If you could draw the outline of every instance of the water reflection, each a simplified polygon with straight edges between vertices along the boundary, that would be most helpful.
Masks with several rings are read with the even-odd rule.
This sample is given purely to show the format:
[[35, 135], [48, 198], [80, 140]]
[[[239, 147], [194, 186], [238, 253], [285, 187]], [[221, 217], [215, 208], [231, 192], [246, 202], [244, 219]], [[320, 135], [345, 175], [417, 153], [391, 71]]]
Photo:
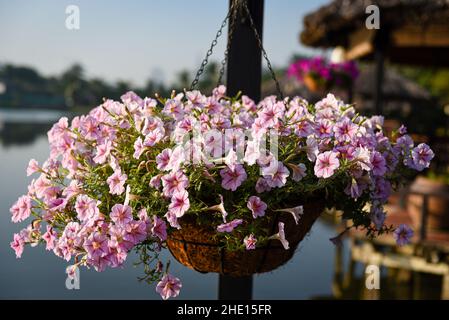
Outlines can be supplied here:
[[62, 111], [52, 110], [32, 110], [20, 109], [22, 110], [4, 109], [0, 108], [0, 143], [5, 146], [20, 145], [27, 145], [33, 143], [37, 137], [44, 135], [59, 118], [63, 116], [70, 116], [70, 113]]
[[[36, 121], [25, 117], [21, 120], [13, 117], [2, 117], [7, 120], [0, 131], [1, 142], [0, 147], [0, 258], [0, 298], [49, 299], [161, 299], [152, 286], [137, 280], [144, 275], [142, 266], [134, 267], [134, 263], [139, 261], [139, 257], [134, 253], [129, 255], [124, 269], [111, 269], [101, 273], [91, 270], [81, 269], [81, 290], [67, 290], [65, 284], [67, 263], [41, 248], [26, 248], [22, 260], [17, 260], [9, 245], [13, 234], [26, 225], [13, 225], [10, 220], [9, 207], [26, 189], [30, 179], [26, 177], [25, 169], [29, 159], [36, 158], [40, 163], [47, 158], [49, 151], [47, 139], [45, 133], [56, 119], [47, 116], [46, 121], [34, 114]], [[310, 234], [301, 243], [296, 253], [290, 262], [273, 272], [254, 276], [253, 299], [333, 299], [440, 298], [441, 288], [441, 277], [430, 276], [397, 269], [383, 269], [380, 291], [366, 291], [365, 286], [364, 262], [356, 262], [351, 254], [351, 242], [345, 239], [342, 248], [336, 248], [328, 240], [338, 233], [338, 221], [331, 214], [327, 214], [315, 223]], [[218, 276], [214, 274], [202, 274], [186, 268], [171, 258], [171, 271], [183, 281], [183, 288], [179, 299], [216, 299], [218, 290]], [[169, 253], [163, 252], [161, 259], [170, 258]]]

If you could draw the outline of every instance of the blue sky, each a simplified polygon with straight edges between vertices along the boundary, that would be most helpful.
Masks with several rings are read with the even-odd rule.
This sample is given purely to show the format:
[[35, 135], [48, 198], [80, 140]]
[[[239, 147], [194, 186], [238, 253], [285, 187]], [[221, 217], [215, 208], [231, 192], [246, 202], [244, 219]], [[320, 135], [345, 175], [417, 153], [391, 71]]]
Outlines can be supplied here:
[[[88, 77], [101, 77], [109, 81], [126, 80], [138, 85], [142, 84], [150, 77], [169, 82], [175, 78], [177, 72], [184, 69], [194, 70], [200, 63], [226, 13], [228, 6], [228, 0], [130, 0], [126, 1], [110, 0], [0, 0], [0, 63], [8, 62], [18, 64], [33, 66], [46, 75], [59, 73], [73, 63], [78, 62], [84, 66]], [[292, 54], [300, 52], [311, 52], [301, 46], [298, 39], [304, 15], [327, 3], [329, 0], [265, 0], [264, 45], [274, 65], [285, 65]], [[80, 30], [68, 30], [65, 26], [65, 7], [72, 4], [80, 8]], [[212, 58], [218, 61], [222, 59], [226, 35], [224, 33]]]

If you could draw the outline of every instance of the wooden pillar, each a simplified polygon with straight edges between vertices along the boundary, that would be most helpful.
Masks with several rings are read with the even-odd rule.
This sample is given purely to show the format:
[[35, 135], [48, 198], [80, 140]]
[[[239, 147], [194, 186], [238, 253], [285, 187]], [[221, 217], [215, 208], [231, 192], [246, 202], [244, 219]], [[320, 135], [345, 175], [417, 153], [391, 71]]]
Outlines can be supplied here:
[[[260, 100], [261, 90], [261, 76], [262, 72], [261, 61], [261, 51], [258, 45], [254, 32], [251, 28], [249, 20], [245, 16], [241, 8], [236, 16], [235, 27], [229, 50], [227, 66], [227, 94], [232, 97], [240, 91], [257, 102]], [[218, 295], [220, 300], [250, 300], [252, 297], [252, 276], [242, 277], [237, 278], [224, 275], [219, 275], [219, 290]], [[243, 0], [246, 1], [252, 18], [260, 36], [262, 38], [264, 0]], [[237, 4], [242, 0], [230, 0], [230, 7], [232, 3]], [[233, 25], [231, 20], [229, 25]]]

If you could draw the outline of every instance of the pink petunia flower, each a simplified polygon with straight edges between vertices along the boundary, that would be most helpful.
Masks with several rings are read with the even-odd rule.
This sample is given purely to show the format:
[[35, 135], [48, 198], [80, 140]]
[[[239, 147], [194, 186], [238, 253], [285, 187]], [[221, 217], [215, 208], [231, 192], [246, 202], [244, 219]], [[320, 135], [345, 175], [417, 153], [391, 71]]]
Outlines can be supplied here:
[[220, 203], [216, 205], [212, 206], [208, 208], [207, 209], [207, 210], [212, 211], [216, 211], [221, 213], [222, 215], [223, 220], [226, 224], [226, 218], [228, 214], [224, 206], [224, 202], [223, 197], [220, 193], [219, 197], [220, 199]]
[[331, 137], [333, 133], [332, 131], [333, 127], [331, 122], [329, 120], [325, 119], [319, 119], [317, 123], [315, 129], [315, 133], [317, 137], [318, 138], [322, 139], [326, 138]]
[[105, 163], [110, 153], [112, 146], [112, 142], [108, 140], [104, 143], [97, 146], [96, 149], [96, 154], [93, 160], [96, 163], [101, 164]]
[[188, 197], [188, 193], [185, 189], [181, 191], [176, 191], [173, 195], [171, 199], [171, 202], [168, 209], [173, 213], [175, 214], [177, 218], [182, 217], [187, 210], [189, 209], [190, 205], [189, 199]]
[[334, 130], [334, 134], [336, 139], [341, 142], [347, 142], [351, 141], [351, 140], [357, 132], [358, 128], [350, 119], [345, 117], [344, 119], [336, 123], [333, 129]]
[[289, 243], [285, 237], [284, 224], [283, 222], [279, 222], [278, 224], [279, 232], [269, 237], [270, 240], [279, 240], [283, 246], [285, 250], [288, 250], [289, 248]]
[[275, 164], [275, 168], [274, 172], [273, 169], [269, 167], [263, 168], [262, 167], [262, 172], [267, 183], [269, 187], [274, 188], [280, 188], [284, 186], [286, 184], [287, 178], [290, 174], [289, 170], [284, 165], [281, 161], [274, 162]]
[[31, 159], [28, 164], [27, 169], [27, 176], [29, 176], [33, 174], [34, 173], [38, 172], [40, 169], [38, 163], [35, 159]]
[[182, 288], [182, 284], [179, 278], [173, 276], [173, 275], [166, 273], [156, 287], [156, 292], [160, 294], [163, 299], [166, 300], [169, 298], [178, 296], [181, 288]]
[[312, 162], [314, 162], [319, 152], [318, 148], [318, 144], [315, 138], [311, 137], [308, 137], [306, 141], [306, 151], [308, 159]]
[[122, 173], [121, 170], [116, 170], [112, 175], [107, 178], [107, 182], [109, 186], [110, 193], [114, 195], [121, 195], [125, 190], [125, 189], [124, 185], [127, 179], [127, 175]]
[[112, 208], [111, 210], [110, 217], [112, 221], [116, 224], [121, 225], [125, 225], [132, 221], [133, 219], [132, 213], [132, 209], [130, 206], [126, 205], [119, 204], [115, 204]]
[[167, 237], [167, 228], [166, 224], [163, 219], [160, 218], [156, 216], [153, 217], [153, 222], [151, 232], [153, 236], [158, 238], [162, 241], [165, 241]]
[[240, 164], [236, 164], [233, 171], [231, 168], [227, 167], [221, 170], [220, 174], [222, 178], [222, 182], [221, 184], [224, 189], [234, 191], [247, 179], [247, 175], [242, 165]]
[[287, 163], [287, 165], [292, 171], [292, 180], [296, 182], [298, 182], [304, 178], [307, 174], [306, 172], [306, 168], [305, 164], [301, 163], [298, 164], [298, 165], [291, 163]]
[[50, 225], [47, 225], [46, 230], [46, 231], [42, 236], [42, 237], [46, 243], [46, 250], [52, 250], [54, 249], [58, 238], [57, 239], [57, 234]]
[[128, 241], [135, 245], [143, 241], [147, 238], [146, 225], [147, 224], [143, 221], [138, 221], [132, 220], [125, 224], [125, 229], [126, 233], [124, 237], [124, 240]]
[[246, 249], [247, 250], [252, 250], [256, 249], [256, 246], [257, 240], [253, 234], [249, 234], [251, 235], [245, 237], [244, 240], [243, 239]]
[[336, 153], [332, 151], [327, 151], [323, 153], [318, 155], [315, 165], [314, 170], [316, 176], [318, 177], [327, 178], [333, 175], [335, 170], [340, 166], [340, 164]]
[[293, 217], [295, 221], [296, 224], [298, 224], [301, 217], [304, 213], [303, 206], [301, 205], [296, 207], [290, 208], [278, 209], [274, 211], [281, 212], [285, 212], [290, 213]]
[[169, 164], [172, 151], [171, 149], [167, 148], [168, 149], [164, 149], [161, 153], [156, 156], [157, 169], [164, 171], [164, 170], [168, 170], [168, 166]]
[[31, 199], [29, 196], [25, 195], [20, 197], [17, 200], [10, 209], [10, 211], [12, 215], [11, 220], [15, 223], [21, 222], [22, 221], [26, 219], [30, 216], [32, 207]]
[[267, 204], [260, 199], [259, 197], [255, 196], [251, 196], [248, 201], [247, 203], [247, 207], [251, 210], [253, 217], [254, 218], [261, 217], [265, 215], [265, 211], [267, 208]]
[[23, 254], [24, 246], [25, 244], [23, 239], [19, 234], [15, 233], [13, 237], [13, 241], [10, 244], [11, 248], [15, 251], [16, 257], [17, 258], [21, 258], [22, 252]]
[[109, 252], [108, 243], [108, 239], [105, 235], [98, 232], [94, 232], [87, 238], [83, 246], [87, 253], [89, 259], [93, 259], [105, 257]]
[[165, 197], [172, 197], [175, 192], [180, 192], [184, 190], [188, 187], [189, 182], [188, 179], [182, 171], [175, 171], [177, 172], [172, 172], [161, 177], [162, 181], [163, 188], [163, 192]]
[[144, 144], [143, 143], [142, 138], [139, 136], [134, 143], [134, 151], [135, 149], [133, 156], [135, 159], [139, 159], [143, 152], [145, 148]]
[[93, 199], [86, 195], [78, 195], [75, 202], [75, 209], [77, 213], [77, 216], [80, 221], [84, 221], [99, 214], [99, 210], [97, 206], [100, 202]]
[[217, 227], [217, 231], [220, 232], [225, 232], [229, 233], [233, 231], [237, 226], [243, 223], [243, 220], [241, 219], [235, 219], [231, 221], [230, 222], [221, 224]]
[[166, 214], [164, 215], [168, 222], [169, 222], [170, 226], [177, 229], [181, 229], [181, 227], [177, 219], [177, 217], [175, 213], [169, 210], [168, 210]]

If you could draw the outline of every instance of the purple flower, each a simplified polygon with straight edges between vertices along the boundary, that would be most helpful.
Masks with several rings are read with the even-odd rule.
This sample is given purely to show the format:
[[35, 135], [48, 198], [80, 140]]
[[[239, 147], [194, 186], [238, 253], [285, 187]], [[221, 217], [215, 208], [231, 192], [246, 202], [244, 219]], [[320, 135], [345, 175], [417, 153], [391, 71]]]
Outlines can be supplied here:
[[89, 260], [90, 259], [94, 259], [104, 257], [109, 253], [108, 244], [108, 239], [105, 235], [98, 232], [94, 232], [89, 236], [85, 242], [83, 247], [87, 251]]
[[242, 165], [237, 163], [232, 171], [231, 168], [227, 167], [221, 170], [220, 174], [222, 178], [222, 182], [221, 184], [224, 189], [229, 190], [235, 191], [242, 183], [244, 181], [247, 179], [247, 175]]
[[332, 124], [329, 120], [325, 119], [319, 119], [315, 128], [315, 133], [318, 139], [319, 138], [323, 139], [326, 138], [331, 137], [333, 128]]
[[254, 218], [261, 217], [265, 215], [265, 211], [267, 208], [267, 204], [260, 199], [259, 197], [255, 196], [251, 196], [248, 201], [247, 204], [247, 206], [251, 211]]
[[125, 225], [132, 221], [133, 219], [132, 213], [132, 209], [130, 206], [126, 205], [119, 204], [115, 204], [112, 208], [111, 210], [110, 217], [112, 221], [116, 224], [121, 225]]
[[333, 129], [334, 131], [335, 137], [338, 141], [343, 142], [349, 142], [353, 138], [356, 133], [358, 129], [357, 125], [354, 124], [350, 119], [346, 118], [344, 118], [344, 119], [336, 123]]
[[146, 225], [147, 224], [143, 221], [134, 221], [134, 220], [129, 222], [125, 225], [125, 229], [126, 233], [124, 237], [125, 240], [130, 242], [134, 245], [139, 243], [143, 241], [147, 238]]
[[167, 273], [157, 285], [156, 288], [156, 292], [160, 294], [163, 299], [166, 300], [169, 298], [178, 296], [181, 288], [182, 284], [179, 278], [173, 276]]
[[157, 169], [164, 171], [164, 170], [168, 170], [168, 166], [170, 161], [171, 153], [172, 155], [172, 150], [168, 148], [166, 149], [164, 149], [161, 153], [156, 156]]
[[257, 240], [254, 235], [255, 234], [250, 234], [250, 235], [245, 237], [243, 242], [244, 242], [247, 251], [248, 250], [252, 250], [256, 249], [256, 246]]
[[407, 133], [407, 128], [403, 125], [402, 124], [398, 130], [399, 134], [403, 135]]
[[386, 172], [387, 170], [386, 163], [385, 159], [380, 152], [376, 151], [375, 151], [371, 154], [371, 158], [370, 160], [373, 174], [377, 176], [383, 176]]
[[382, 207], [374, 206], [373, 206], [371, 210], [371, 220], [374, 224], [379, 231], [383, 226], [386, 218], [386, 215]]
[[414, 233], [412, 229], [407, 225], [403, 224], [400, 224], [396, 229], [393, 234], [394, 237], [398, 246], [402, 246], [407, 244], [410, 243]]
[[259, 178], [256, 183], [255, 190], [259, 193], [267, 192], [271, 190], [271, 188], [268, 184], [266, 179], [264, 178]]
[[306, 171], [306, 167], [305, 164], [301, 163], [300, 163], [297, 165], [291, 163], [287, 163], [287, 165], [291, 170], [292, 168], [292, 180], [296, 182], [298, 182], [307, 175]]
[[227, 223], [221, 224], [217, 227], [217, 231], [220, 232], [225, 232], [229, 233], [233, 231], [234, 229], [235, 228], [242, 223], [243, 223], [243, 220], [241, 219], [235, 219]]
[[327, 178], [333, 175], [335, 170], [340, 166], [340, 164], [336, 153], [332, 151], [327, 151], [323, 153], [318, 155], [314, 168], [315, 175], [318, 177]]
[[162, 181], [163, 189], [164, 196], [168, 197], [172, 197], [175, 192], [181, 192], [187, 188], [189, 183], [188, 179], [182, 171], [177, 171], [165, 175], [161, 177]]
[[423, 143], [422, 143], [415, 147], [412, 151], [412, 163], [411, 167], [419, 171], [421, 171], [424, 169], [429, 167], [430, 163], [434, 156], [434, 152], [431, 150], [429, 146]]
[[270, 165], [270, 166], [262, 168], [262, 172], [267, 183], [269, 187], [274, 188], [280, 188], [284, 186], [290, 173], [288, 169], [284, 165], [281, 161], [272, 161]]

